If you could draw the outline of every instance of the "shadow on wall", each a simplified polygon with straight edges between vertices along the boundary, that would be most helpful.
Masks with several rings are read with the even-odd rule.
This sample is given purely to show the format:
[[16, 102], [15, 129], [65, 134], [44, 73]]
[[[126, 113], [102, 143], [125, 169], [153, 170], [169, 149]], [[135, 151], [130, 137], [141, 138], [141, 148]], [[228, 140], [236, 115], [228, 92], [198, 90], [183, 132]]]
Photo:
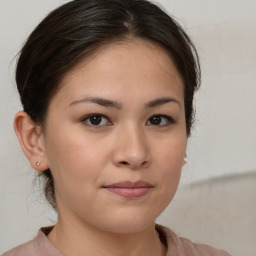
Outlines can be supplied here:
[[183, 186], [178, 191], [175, 197], [170, 205], [163, 214], [159, 217], [158, 222], [170, 227], [181, 236], [189, 238], [195, 242], [208, 244], [218, 248], [224, 249], [234, 256], [244, 255], [249, 256], [255, 256], [256, 246], [256, 202], [255, 198], [256, 192], [256, 171], [242, 174], [227, 176]]

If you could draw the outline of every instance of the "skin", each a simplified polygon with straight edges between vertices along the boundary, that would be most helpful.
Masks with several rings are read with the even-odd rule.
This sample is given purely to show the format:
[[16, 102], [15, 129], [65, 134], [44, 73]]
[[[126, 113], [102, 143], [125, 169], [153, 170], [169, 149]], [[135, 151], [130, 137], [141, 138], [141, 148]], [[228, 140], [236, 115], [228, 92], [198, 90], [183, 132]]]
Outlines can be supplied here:
[[[50, 168], [54, 178], [59, 217], [58, 222], [48, 236], [49, 240], [66, 255], [82, 255], [86, 251], [88, 255], [165, 255], [166, 249], [161, 243], [155, 228], [155, 220], [171, 201], [177, 188], [184, 159], [187, 141], [185, 119], [183, 87], [182, 79], [165, 50], [152, 42], [141, 40], [131, 40], [104, 46], [90, 57], [82, 61], [66, 75], [60, 85], [60, 89], [50, 102], [45, 132], [41, 132], [40, 127], [35, 126], [24, 112], [19, 112], [15, 118], [14, 126], [22, 147], [33, 168], [40, 171]], [[127, 198], [111, 192], [104, 186], [123, 181], [134, 181], [143, 180], [152, 186], [145, 195], [137, 198]], [[101, 116], [96, 118], [100, 124], [94, 125], [88, 115], [96, 113]], [[105, 99], [115, 103], [102, 106], [103, 101], [91, 100], [96, 97]], [[158, 115], [156, 119], [152, 119], [153, 115]], [[40, 160], [40, 166], [35, 165]], [[165, 117], [171, 117], [171, 121]]]

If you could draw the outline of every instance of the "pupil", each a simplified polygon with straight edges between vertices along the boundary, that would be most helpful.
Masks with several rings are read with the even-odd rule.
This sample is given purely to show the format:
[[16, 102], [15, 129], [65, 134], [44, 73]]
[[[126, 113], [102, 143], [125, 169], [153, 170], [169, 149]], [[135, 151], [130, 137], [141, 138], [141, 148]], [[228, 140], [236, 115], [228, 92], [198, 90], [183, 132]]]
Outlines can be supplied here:
[[157, 116], [153, 117], [152, 116], [151, 123], [154, 125], [159, 125], [161, 122], [161, 117]]
[[99, 125], [101, 122], [101, 116], [99, 115], [93, 115], [95, 116], [91, 116], [90, 119], [91, 124], [95, 125]]

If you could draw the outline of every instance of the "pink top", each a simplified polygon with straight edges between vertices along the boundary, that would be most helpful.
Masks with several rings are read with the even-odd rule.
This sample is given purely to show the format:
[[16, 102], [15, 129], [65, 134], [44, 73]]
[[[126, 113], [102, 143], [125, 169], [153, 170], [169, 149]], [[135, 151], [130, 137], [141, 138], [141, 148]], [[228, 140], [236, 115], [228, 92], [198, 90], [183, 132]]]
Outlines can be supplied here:
[[[222, 250], [218, 250], [206, 245], [196, 244], [187, 239], [179, 237], [169, 229], [160, 225], [156, 225], [156, 230], [158, 231], [160, 238], [167, 246], [167, 252], [166, 256], [232, 256]], [[61, 252], [51, 244], [47, 237], [47, 235], [53, 227], [48, 227], [40, 229], [37, 236], [32, 240], [9, 251], [3, 254], [2, 256], [63, 256], [65, 255]]]

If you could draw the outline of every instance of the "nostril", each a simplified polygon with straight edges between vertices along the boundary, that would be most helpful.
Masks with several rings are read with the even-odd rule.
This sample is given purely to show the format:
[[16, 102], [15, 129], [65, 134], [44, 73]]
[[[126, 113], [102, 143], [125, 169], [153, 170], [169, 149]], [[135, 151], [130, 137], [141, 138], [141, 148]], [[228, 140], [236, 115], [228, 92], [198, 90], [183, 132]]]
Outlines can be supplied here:
[[122, 161], [121, 164], [124, 165], [128, 165], [128, 162], [124, 161]]
[[[132, 164], [126, 161], [121, 161], [120, 164], [124, 166], [134, 166]], [[141, 166], [139, 167], [145, 167], [147, 165], [148, 161], [144, 161], [144, 162], [137, 166], [136, 164], [136, 168], [137, 167]]]
[[147, 161], [144, 161], [142, 164], [142, 166], [146, 165], [147, 163]]

